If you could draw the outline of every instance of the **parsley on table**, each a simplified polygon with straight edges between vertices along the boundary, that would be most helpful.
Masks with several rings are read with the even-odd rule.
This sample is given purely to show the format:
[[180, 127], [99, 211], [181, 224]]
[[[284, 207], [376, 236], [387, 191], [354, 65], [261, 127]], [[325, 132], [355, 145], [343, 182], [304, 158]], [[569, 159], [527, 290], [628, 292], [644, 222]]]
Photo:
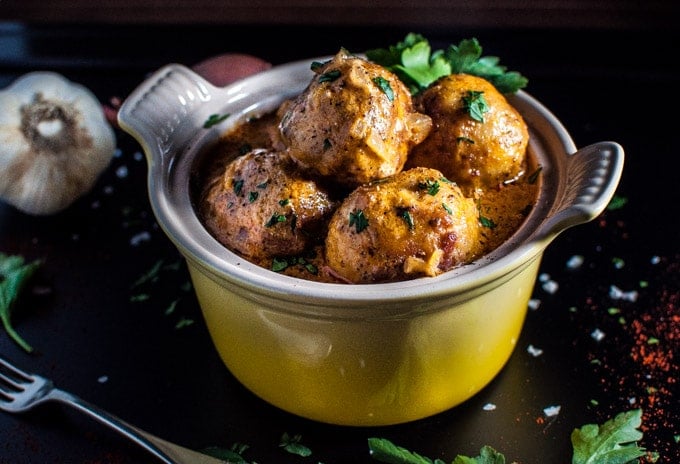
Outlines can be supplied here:
[[458, 45], [450, 45], [444, 50], [438, 50], [432, 51], [430, 43], [423, 35], [409, 32], [403, 40], [387, 48], [379, 48], [366, 51], [366, 55], [369, 60], [381, 65], [395, 73], [407, 86], [413, 94], [420, 92], [441, 77], [451, 74], [466, 73], [487, 79], [502, 93], [513, 93], [527, 85], [529, 81], [517, 71], [507, 71], [507, 67], [500, 65], [499, 57], [491, 56], [482, 56], [482, 48], [476, 38], [462, 40]]
[[27, 352], [32, 352], [33, 348], [17, 333], [13, 326], [11, 321], [13, 308], [26, 284], [41, 264], [39, 260], [26, 264], [24, 258], [20, 256], [10, 256], [0, 253], [0, 318], [6, 332], [14, 342]]
[[[618, 414], [615, 418], [607, 421], [602, 425], [588, 424], [574, 430], [571, 435], [573, 449], [572, 464], [633, 464], [638, 462], [638, 458], [646, 455], [645, 450], [637, 446], [636, 442], [642, 439], [643, 435], [638, 429], [641, 425], [642, 410], [637, 409]], [[394, 444], [390, 440], [379, 438], [368, 438], [369, 454], [375, 460], [389, 464], [445, 464], [444, 460], [438, 459], [433, 460]], [[474, 458], [458, 455], [451, 464], [506, 464], [505, 456], [489, 446], [483, 446], [480, 451], [480, 455]]]
[[634, 462], [646, 454], [644, 449], [637, 446], [636, 442], [642, 439], [643, 435], [640, 431], [642, 412], [640, 408], [619, 414], [601, 425], [593, 424], [587, 424], [573, 431], [571, 435], [571, 440], [574, 452], [571, 464], [594, 464], [598, 463], [623, 464]]

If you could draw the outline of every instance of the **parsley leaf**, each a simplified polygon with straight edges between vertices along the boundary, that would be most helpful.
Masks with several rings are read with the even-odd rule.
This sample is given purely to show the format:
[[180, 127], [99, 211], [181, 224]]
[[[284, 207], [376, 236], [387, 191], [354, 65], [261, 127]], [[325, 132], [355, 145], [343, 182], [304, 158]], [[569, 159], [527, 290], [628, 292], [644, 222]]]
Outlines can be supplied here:
[[228, 118], [231, 115], [227, 113], [228, 114], [221, 114], [223, 115], [215, 114], [211, 114], [205, 122], [204, 121], [203, 128], [207, 129], [216, 125]]
[[10, 256], [0, 253], [0, 318], [6, 332], [14, 342], [27, 352], [32, 352], [33, 348], [17, 333], [11, 323], [12, 311], [14, 305], [23, 289], [28, 281], [41, 264], [38, 259], [26, 265], [22, 256]]
[[350, 212], [349, 217], [349, 227], [355, 226], [356, 232], [359, 233], [366, 229], [368, 226], [368, 219], [364, 214], [363, 210], [358, 210], [355, 212]]
[[279, 446], [286, 450], [289, 453], [298, 455], [304, 457], [309, 457], [312, 453], [311, 449], [301, 443], [301, 435], [298, 434], [291, 437], [291, 436], [284, 432], [280, 440]]
[[369, 452], [372, 458], [378, 461], [390, 464], [444, 464], [444, 461], [437, 459], [435, 461], [399, 446], [386, 439], [378, 438], [368, 438]]
[[572, 464], [595, 464], [599, 463], [618, 464], [625, 464], [645, 455], [644, 449], [637, 446], [635, 442], [643, 438], [643, 434], [638, 429], [641, 424], [642, 410], [637, 409], [621, 413], [601, 425], [593, 424], [587, 424], [572, 432], [571, 439], [574, 451], [572, 460]]
[[506, 67], [501, 65], [498, 57], [492, 56], [482, 56], [482, 48], [476, 38], [462, 40], [458, 45], [450, 45], [444, 50], [438, 50], [432, 51], [430, 43], [424, 36], [414, 33], [408, 33], [404, 40], [386, 48], [374, 49], [366, 51], [366, 55], [369, 60], [381, 65], [395, 73], [409, 88], [414, 95], [423, 90], [439, 78], [449, 74], [466, 73], [487, 79], [502, 93], [513, 93], [522, 88], [526, 87], [528, 80], [518, 72], [508, 71]]

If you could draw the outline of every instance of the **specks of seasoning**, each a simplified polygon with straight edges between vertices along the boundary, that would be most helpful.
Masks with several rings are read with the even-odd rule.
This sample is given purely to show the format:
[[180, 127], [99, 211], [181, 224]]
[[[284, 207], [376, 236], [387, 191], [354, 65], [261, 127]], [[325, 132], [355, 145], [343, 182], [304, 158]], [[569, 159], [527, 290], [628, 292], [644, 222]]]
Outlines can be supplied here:
[[467, 137], [461, 136], [455, 138], [457, 143], [462, 143], [473, 144], [475, 143], [473, 139]]
[[326, 151], [332, 148], [332, 144], [330, 140], [327, 138], [326, 137], [323, 141], [323, 150]]

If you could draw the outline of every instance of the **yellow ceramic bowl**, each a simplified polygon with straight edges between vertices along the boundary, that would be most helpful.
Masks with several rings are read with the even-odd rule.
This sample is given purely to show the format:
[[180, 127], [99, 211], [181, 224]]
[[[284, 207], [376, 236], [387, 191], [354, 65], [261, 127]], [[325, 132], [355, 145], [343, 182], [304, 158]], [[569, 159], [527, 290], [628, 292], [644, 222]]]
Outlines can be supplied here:
[[[530, 126], [530, 149], [543, 168], [539, 201], [519, 231], [497, 250], [476, 262], [437, 276], [396, 283], [352, 285], [318, 283], [280, 275], [252, 264], [220, 245], [202, 226], [192, 206], [189, 184], [193, 166], [200, 154], [229, 126], [252, 115], [266, 113], [305, 88], [312, 76], [310, 64], [318, 58], [282, 65], [223, 88], [215, 88], [184, 66], [169, 65], [154, 73], [127, 98], [119, 114], [119, 124], [142, 144], [149, 164], [148, 186], [151, 204], [161, 227], [185, 257], [202, 311], [216, 348], [227, 367], [240, 382], [264, 400], [291, 413], [327, 423], [362, 426], [395, 424], [423, 418], [453, 407], [474, 395], [495, 377], [511, 355], [521, 331], [544, 248], [565, 228], [594, 219], [609, 202], [619, 181], [623, 164], [623, 149], [614, 142], [600, 142], [577, 151], [567, 131], [552, 114], [528, 94], [521, 91], [510, 99]], [[202, 124], [213, 114], [230, 114], [220, 126], [204, 129]]]

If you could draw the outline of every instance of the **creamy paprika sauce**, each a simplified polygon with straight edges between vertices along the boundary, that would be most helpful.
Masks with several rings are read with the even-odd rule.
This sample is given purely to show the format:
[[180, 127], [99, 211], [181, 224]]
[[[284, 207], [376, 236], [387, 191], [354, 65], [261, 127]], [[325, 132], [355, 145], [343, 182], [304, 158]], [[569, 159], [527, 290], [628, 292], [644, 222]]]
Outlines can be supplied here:
[[[476, 259], [490, 252], [505, 242], [519, 228], [537, 200], [540, 182], [540, 168], [528, 150], [522, 173], [513, 180], [485, 190], [474, 199], [477, 209], [479, 228], [472, 259]], [[229, 182], [225, 175], [226, 168], [232, 161], [254, 150], [263, 149], [274, 152], [285, 151], [285, 145], [280, 136], [279, 127], [282, 110], [250, 119], [230, 129], [203, 155], [201, 163], [193, 178], [193, 187], [195, 206], [203, 223], [209, 225], [208, 211], [204, 206], [207, 191], [211, 185]], [[300, 252], [293, 255], [269, 256], [249, 256], [230, 247], [236, 253], [264, 268], [291, 276], [314, 281], [340, 283], [351, 283], [337, 275], [327, 262], [324, 235], [327, 231], [325, 225], [319, 229], [319, 236]], [[351, 193], [352, 189], [334, 184], [331, 180], [316, 179], [326, 190], [334, 209]], [[249, 192], [239, 192], [244, 202], [256, 203], [259, 198], [252, 198], [266, 189], [262, 181]], [[208, 225], [208, 230], [219, 239], [219, 233]], [[235, 205], [225, 204], [223, 208], [233, 208]], [[238, 183], [234, 183], [230, 189], [237, 189]], [[236, 179], [236, 182], [248, 179]], [[264, 217], [270, 217], [268, 212]]]

